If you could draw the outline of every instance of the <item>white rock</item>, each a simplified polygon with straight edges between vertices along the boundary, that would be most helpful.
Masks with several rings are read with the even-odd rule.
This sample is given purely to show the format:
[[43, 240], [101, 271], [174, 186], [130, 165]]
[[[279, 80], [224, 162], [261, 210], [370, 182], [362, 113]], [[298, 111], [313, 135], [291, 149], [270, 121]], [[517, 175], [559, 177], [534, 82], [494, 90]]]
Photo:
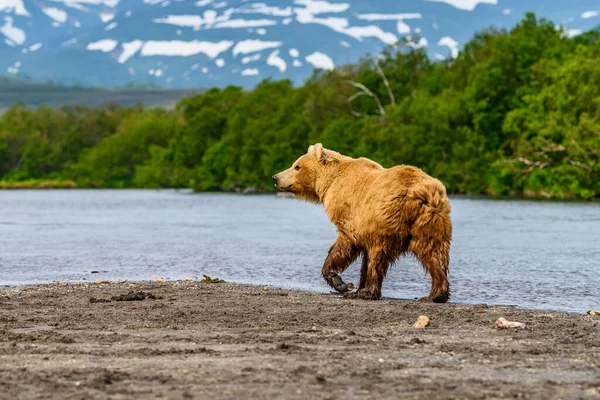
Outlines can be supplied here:
[[415, 323], [413, 324], [413, 328], [422, 329], [427, 327], [430, 323], [430, 319], [426, 316], [419, 316]]
[[497, 328], [501, 329], [516, 328], [524, 328], [526, 324], [522, 323], [513, 321], [509, 321], [502, 317], [500, 317], [496, 322], [496, 324]]

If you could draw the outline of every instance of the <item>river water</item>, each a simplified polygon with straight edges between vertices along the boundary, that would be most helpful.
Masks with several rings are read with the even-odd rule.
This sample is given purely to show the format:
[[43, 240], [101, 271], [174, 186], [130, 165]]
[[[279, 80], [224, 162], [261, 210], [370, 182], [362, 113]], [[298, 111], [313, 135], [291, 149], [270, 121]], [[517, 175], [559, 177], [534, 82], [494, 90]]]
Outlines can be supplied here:
[[[0, 191], [0, 285], [43, 283], [58, 281], [86, 281], [123, 279], [134, 280], [201, 278], [205, 274], [228, 281], [323, 291], [330, 291], [320, 276], [320, 270], [327, 252], [335, 237], [335, 229], [320, 206], [270, 195], [250, 196], [223, 194], [193, 194], [188, 192], [141, 190], [76, 190], [72, 191]], [[454, 302], [478, 302], [513, 305], [525, 308], [550, 309], [580, 312], [600, 308], [600, 203], [571, 203], [451, 198], [454, 235], [451, 253], [450, 278]], [[403, 256], [389, 271], [383, 287], [383, 296], [408, 299], [428, 295], [430, 280], [413, 258]], [[346, 281], [358, 282], [359, 264], [355, 263], [344, 275]]]

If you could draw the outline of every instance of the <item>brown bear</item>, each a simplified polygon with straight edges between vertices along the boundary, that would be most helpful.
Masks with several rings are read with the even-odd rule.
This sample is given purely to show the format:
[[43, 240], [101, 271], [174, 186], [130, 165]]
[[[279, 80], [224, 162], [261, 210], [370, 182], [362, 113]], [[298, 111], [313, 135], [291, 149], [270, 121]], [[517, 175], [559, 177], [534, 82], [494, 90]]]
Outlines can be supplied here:
[[[293, 193], [298, 199], [323, 204], [327, 214], [337, 229], [337, 239], [330, 249], [322, 269], [322, 275], [330, 286], [349, 297], [375, 300], [381, 297], [382, 282], [390, 265], [401, 255], [407, 252], [414, 254], [432, 278], [431, 293], [420, 301], [447, 302], [450, 295], [448, 278], [449, 254], [452, 236], [451, 209], [444, 184], [415, 167], [402, 165], [386, 168], [368, 158], [352, 158], [324, 148], [319, 142], [309, 147], [308, 153], [296, 160], [290, 168], [273, 176], [274, 183], [280, 190]], [[358, 291], [351, 293], [339, 275], [353, 263], [359, 255], [363, 256]]]

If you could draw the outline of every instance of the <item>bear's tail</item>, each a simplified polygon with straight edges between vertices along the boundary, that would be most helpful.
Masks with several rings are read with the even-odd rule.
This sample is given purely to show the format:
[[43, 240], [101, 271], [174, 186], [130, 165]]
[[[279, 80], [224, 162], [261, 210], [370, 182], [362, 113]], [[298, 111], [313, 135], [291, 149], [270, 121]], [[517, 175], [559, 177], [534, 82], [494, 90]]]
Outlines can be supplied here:
[[450, 216], [451, 208], [444, 185], [436, 179], [431, 179], [416, 186], [409, 195], [420, 204], [411, 228], [411, 238], [409, 249], [420, 261], [427, 272], [432, 276], [432, 287], [429, 299], [435, 302], [446, 302], [450, 296], [450, 290], [448, 280], [449, 258], [450, 246], [452, 238], [452, 224]]

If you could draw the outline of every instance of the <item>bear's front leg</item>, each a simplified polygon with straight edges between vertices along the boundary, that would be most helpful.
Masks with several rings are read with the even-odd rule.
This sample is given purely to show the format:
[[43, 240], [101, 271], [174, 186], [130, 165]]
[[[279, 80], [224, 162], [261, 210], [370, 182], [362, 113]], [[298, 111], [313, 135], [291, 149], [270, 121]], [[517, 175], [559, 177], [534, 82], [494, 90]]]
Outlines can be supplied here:
[[354, 293], [350, 293], [345, 296], [348, 298], [355, 298], [366, 300], [377, 300], [381, 298], [381, 293], [382, 283], [388, 269], [390, 261], [389, 257], [387, 256], [388, 252], [378, 248], [373, 249], [373, 248], [363, 253], [363, 261], [361, 269], [361, 279], [358, 291]]
[[330, 249], [322, 269], [322, 275], [330, 286], [334, 288], [337, 292], [343, 293], [348, 291], [348, 286], [338, 274], [346, 270], [358, 256], [360, 251], [358, 247], [353, 244], [350, 240], [342, 235], [338, 235], [337, 239]]

